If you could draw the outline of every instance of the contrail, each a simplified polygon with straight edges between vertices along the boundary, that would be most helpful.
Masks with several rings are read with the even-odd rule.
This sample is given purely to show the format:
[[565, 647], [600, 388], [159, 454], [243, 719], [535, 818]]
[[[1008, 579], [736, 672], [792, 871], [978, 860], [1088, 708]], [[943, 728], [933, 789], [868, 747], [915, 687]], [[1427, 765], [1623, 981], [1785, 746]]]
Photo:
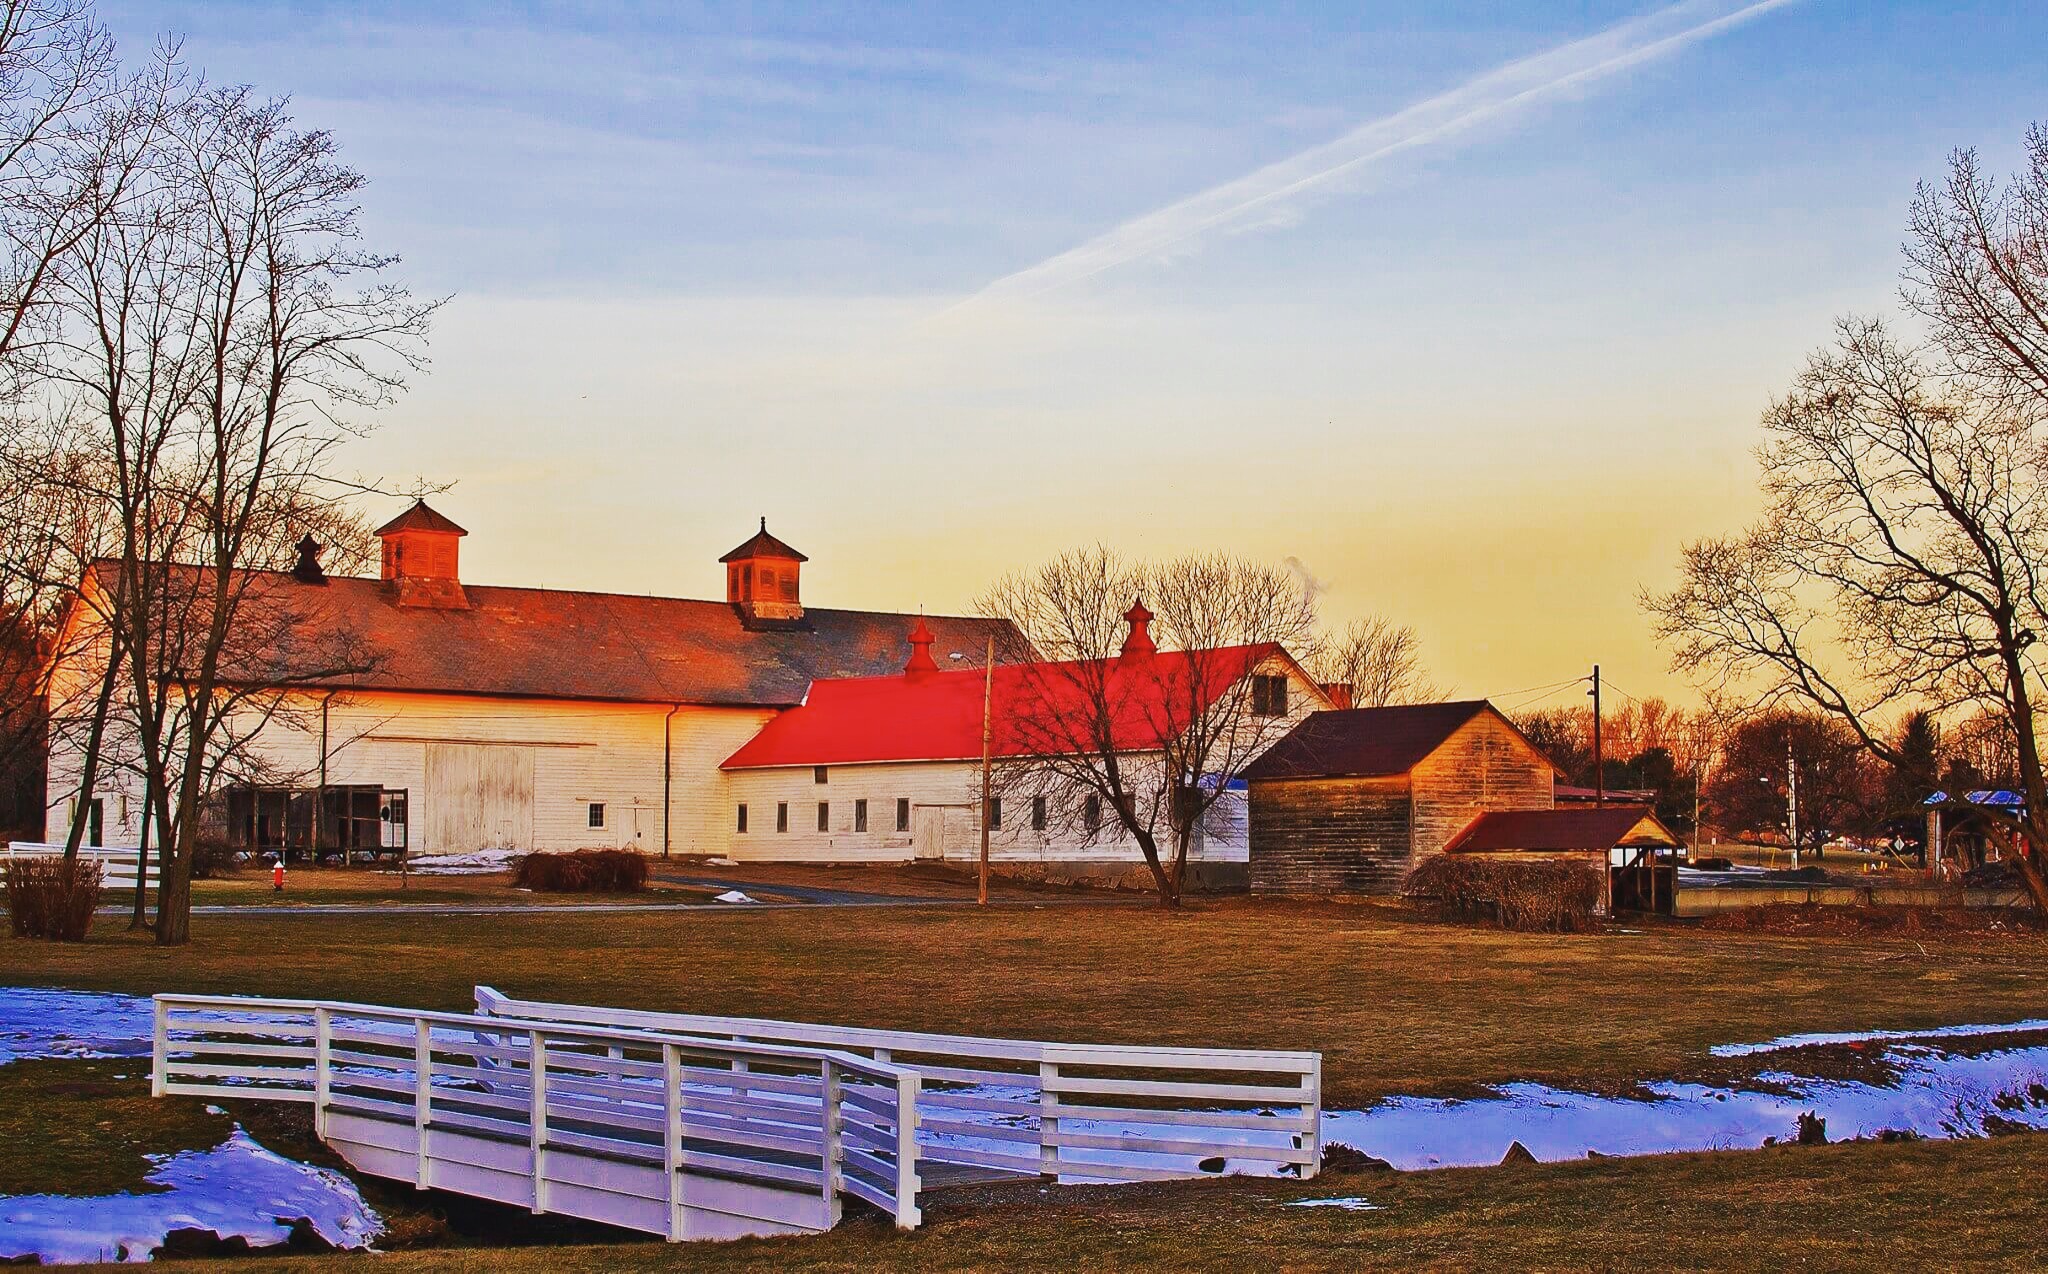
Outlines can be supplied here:
[[1579, 90], [1628, 69], [1675, 52], [1798, 0], [1682, 0], [1678, 3], [1538, 54], [1506, 64], [1446, 92], [1361, 125], [1342, 136], [1129, 221], [1074, 248], [992, 282], [948, 311], [952, 313], [988, 300], [1029, 298], [1078, 282], [1118, 266], [1187, 245], [1208, 232], [1246, 224], [1254, 215], [1270, 219], [1288, 215], [1291, 201], [1396, 154], [1447, 140], [1512, 112]]

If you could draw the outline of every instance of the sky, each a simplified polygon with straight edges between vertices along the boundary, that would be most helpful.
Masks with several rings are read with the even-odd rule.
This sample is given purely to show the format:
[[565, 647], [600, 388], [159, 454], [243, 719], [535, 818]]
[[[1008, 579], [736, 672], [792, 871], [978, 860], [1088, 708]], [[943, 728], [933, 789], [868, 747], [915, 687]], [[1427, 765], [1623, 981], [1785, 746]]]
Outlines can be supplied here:
[[1597, 662], [1622, 694], [1691, 697], [1650, 636], [1638, 594], [1670, 584], [1685, 541], [1738, 530], [1753, 513], [1757, 417], [1839, 315], [1894, 308], [1907, 201], [1962, 146], [2009, 172], [2029, 120], [2048, 117], [2039, 51], [2048, 45], [2048, 7], [2033, 1], [1733, 0], [1316, 4], [581, 5], [215, 2], [103, 6], [131, 55], [168, 32], [210, 77], [284, 95], [366, 175], [365, 236], [419, 293], [447, 296], [424, 371], [346, 459], [387, 484], [453, 484], [432, 502], [467, 529], [462, 574], [473, 582], [718, 597], [721, 555], [758, 522], [804, 552], [808, 605], [961, 611], [998, 575], [1097, 541], [1148, 559], [1219, 550], [1290, 565], [1318, 583], [1332, 623], [1378, 612], [1416, 627], [1430, 672], [1449, 689], [1514, 705]]

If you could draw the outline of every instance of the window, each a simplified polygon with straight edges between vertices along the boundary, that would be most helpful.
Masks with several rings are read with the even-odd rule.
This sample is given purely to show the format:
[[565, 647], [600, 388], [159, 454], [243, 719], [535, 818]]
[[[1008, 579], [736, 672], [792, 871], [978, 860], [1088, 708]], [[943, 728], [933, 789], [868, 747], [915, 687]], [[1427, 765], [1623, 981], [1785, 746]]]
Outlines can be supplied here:
[[1000, 830], [1002, 823], [1002, 802], [1000, 797], [990, 797], [987, 806], [987, 824], [989, 830]]
[[1254, 675], [1252, 687], [1252, 713], [1256, 716], [1274, 717], [1288, 715], [1288, 681], [1285, 675]]
[[858, 833], [864, 833], [868, 830], [867, 819], [867, 801], [864, 797], [854, 801], [854, 821], [853, 830]]
[[788, 830], [788, 804], [780, 801], [777, 805], [776, 818], [776, 832], [785, 834]]
[[896, 831], [901, 832], [907, 832], [910, 827], [910, 821], [911, 803], [908, 798], [898, 798], [896, 805]]
[[828, 767], [824, 766], [815, 766], [813, 777], [814, 784], [822, 785], [828, 783]]
[[748, 831], [748, 807], [746, 803], [740, 803], [737, 807], [737, 832], [743, 834]]
[[817, 831], [822, 832], [828, 832], [830, 828], [829, 823], [829, 813], [830, 807], [829, 802], [821, 801], [817, 803]]
[[598, 802], [590, 802], [587, 809], [587, 825], [591, 828], [602, 828], [606, 826], [606, 808], [604, 803]]
[[1102, 819], [1102, 809], [1099, 795], [1091, 793], [1084, 798], [1083, 817], [1085, 829], [1091, 834], [1100, 830]]
[[1032, 797], [1031, 827], [1035, 831], [1045, 831], [1048, 821], [1047, 798], [1041, 795]]

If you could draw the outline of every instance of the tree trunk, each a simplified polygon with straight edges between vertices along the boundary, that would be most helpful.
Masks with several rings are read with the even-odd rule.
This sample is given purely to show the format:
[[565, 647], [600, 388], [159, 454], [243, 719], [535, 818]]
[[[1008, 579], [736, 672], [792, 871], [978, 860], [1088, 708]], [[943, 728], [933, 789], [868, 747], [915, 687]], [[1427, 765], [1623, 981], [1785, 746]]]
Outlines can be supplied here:
[[1132, 828], [1132, 833], [1138, 844], [1144, 859], [1153, 876], [1160, 906], [1164, 908], [1177, 908], [1180, 904], [1179, 883], [1162, 862], [1158, 852], [1156, 840], [1149, 831]]

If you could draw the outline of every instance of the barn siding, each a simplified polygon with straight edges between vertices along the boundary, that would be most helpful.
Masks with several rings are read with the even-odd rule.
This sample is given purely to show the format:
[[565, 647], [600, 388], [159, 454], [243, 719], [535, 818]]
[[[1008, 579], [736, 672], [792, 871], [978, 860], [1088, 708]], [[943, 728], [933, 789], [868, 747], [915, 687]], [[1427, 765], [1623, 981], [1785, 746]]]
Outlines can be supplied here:
[[1416, 858], [1440, 852], [1445, 844], [1483, 812], [1508, 809], [1549, 809], [1554, 807], [1554, 772], [1545, 758], [1493, 712], [1482, 712], [1455, 732], [1412, 771], [1415, 812], [1413, 853]]
[[1406, 777], [1370, 779], [1267, 780], [1250, 783], [1250, 885], [1253, 892], [1278, 894], [1383, 893], [1394, 892], [1409, 866], [1412, 819], [1410, 788]]

